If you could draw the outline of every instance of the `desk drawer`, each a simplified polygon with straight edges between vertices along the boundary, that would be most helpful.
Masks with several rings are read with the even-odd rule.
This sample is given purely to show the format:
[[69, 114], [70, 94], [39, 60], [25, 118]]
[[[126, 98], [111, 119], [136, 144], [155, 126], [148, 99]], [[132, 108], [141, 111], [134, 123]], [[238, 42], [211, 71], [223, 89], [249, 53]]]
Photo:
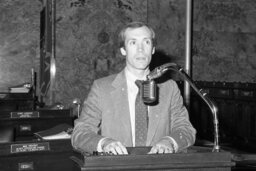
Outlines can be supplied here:
[[73, 121], [72, 118], [58, 118], [46, 119], [40, 118], [42, 119], [33, 119], [20, 121], [15, 124], [15, 130], [16, 136], [28, 135], [32, 135], [35, 132], [41, 131], [47, 129], [48, 129], [62, 123], [66, 123], [72, 126], [73, 125]]
[[69, 126], [73, 126], [73, 118], [71, 117], [59, 117], [57, 118], [38, 118], [18, 119], [14, 119], [4, 120], [0, 120], [0, 125], [4, 127], [6, 127], [13, 128], [14, 132], [14, 137], [15, 141], [26, 140], [32, 139], [34, 137], [34, 133], [37, 132], [51, 128], [59, 124], [61, 124], [65, 123], [71, 125]]
[[62, 140], [40, 141], [36, 141], [35, 140], [31, 141], [14, 142], [8, 143], [0, 143], [0, 171], [34, 171], [32, 170], [39, 171], [73, 171], [74, 166], [74, 162], [70, 158], [70, 156], [74, 155], [70, 140]]
[[2, 157], [0, 159], [0, 170], [9, 171], [48, 171], [46, 170], [53, 171], [71, 171], [75, 170], [74, 164], [70, 158], [69, 157], [73, 154], [67, 152], [61, 153], [48, 153], [43, 153], [30, 154], [22, 155], [18, 155], [14, 156]]

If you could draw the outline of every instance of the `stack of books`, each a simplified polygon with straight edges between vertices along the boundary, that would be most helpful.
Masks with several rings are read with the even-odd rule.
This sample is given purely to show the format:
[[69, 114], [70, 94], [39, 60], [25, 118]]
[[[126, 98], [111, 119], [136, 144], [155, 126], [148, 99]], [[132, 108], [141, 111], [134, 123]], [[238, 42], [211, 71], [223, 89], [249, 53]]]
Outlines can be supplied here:
[[24, 83], [24, 84], [11, 87], [8, 88], [10, 93], [29, 93], [30, 89], [31, 91], [32, 85], [29, 83]]

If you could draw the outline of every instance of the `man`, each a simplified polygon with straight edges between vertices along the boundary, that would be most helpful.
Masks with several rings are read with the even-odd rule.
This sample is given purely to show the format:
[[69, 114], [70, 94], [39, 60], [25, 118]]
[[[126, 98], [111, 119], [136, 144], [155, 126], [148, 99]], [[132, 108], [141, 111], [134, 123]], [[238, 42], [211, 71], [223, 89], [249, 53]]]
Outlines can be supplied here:
[[[136, 131], [135, 127], [136, 123], [135, 118], [135, 100], [139, 90], [134, 80], [146, 80], [146, 77], [149, 73], [149, 65], [151, 61], [152, 55], [155, 51], [155, 34], [152, 28], [141, 22], [131, 22], [119, 33], [120, 43], [120, 50], [122, 55], [126, 56], [126, 67], [120, 73], [96, 80], [93, 84], [90, 92], [84, 104], [80, 117], [76, 120], [72, 136], [72, 144], [75, 149], [82, 150], [91, 153], [94, 151], [107, 152], [115, 154], [128, 154], [126, 147], [131, 147], [136, 146], [135, 141], [135, 137]], [[145, 146], [152, 146], [150, 153], [170, 153], [179, 152], [194, 144], [195, 140], [195, 130], [189, 120], [188, 113], [183, 104], [183, 101], [176, 83], [171, 79], [163, 83], [158, 83], [159, 95], [157, 104], [147, 106], [148, 118], [147, 133], [145, 142]]]

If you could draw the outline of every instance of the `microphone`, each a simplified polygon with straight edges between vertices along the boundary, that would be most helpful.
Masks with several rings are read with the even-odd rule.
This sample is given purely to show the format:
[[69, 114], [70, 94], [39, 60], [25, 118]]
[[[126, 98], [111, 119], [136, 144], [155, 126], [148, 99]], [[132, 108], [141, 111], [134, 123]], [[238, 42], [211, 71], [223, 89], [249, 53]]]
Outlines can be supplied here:
[[173, 63], [169, 63], [156, 68], [147, 75], [147, 80], [145, 81], [143, 81], [142, 86], [143, 91], [142, 92], [142, 96], [144, 103], [153, 103], [155, 102], [157, 97], [156, 84], [154, 80], [155, 79], [162, 76], [168, 69], [166, 68], [171, 66], [175, 66], [177, 65]]
[[142, 98], [145, 104], [146, 103], [152, 103], [156, 101], [156, 84], [154, 80], [145, 80], [147, 81], [143, 81], [142, 84]]

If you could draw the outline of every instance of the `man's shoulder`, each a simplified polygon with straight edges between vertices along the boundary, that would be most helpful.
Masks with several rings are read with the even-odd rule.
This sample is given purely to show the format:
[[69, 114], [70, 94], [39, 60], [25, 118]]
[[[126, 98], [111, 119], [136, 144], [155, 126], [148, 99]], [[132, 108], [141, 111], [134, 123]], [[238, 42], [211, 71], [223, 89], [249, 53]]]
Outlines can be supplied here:
[[166, 80], [165, 80], [161, 82], [160, 81], [160, 85], [165, 86], [176, 86], [177, 84], [178, 83], [174, 80], [172, 79], [168, 79]]
[[113, 74], [100, 78], [96, 79], [95, 82], [102, 83], [106, 83], [111, 82], [116, 78], [117, 74], [116, 72], [115, 74]]
[[171, 90], [177, 90], [178, 89], [179, 90], [180, 89], [176, 81], [172, 79], [169, 79], [165, 81], [160, 83], [159, 86], [161, 89], [173, 91]]

